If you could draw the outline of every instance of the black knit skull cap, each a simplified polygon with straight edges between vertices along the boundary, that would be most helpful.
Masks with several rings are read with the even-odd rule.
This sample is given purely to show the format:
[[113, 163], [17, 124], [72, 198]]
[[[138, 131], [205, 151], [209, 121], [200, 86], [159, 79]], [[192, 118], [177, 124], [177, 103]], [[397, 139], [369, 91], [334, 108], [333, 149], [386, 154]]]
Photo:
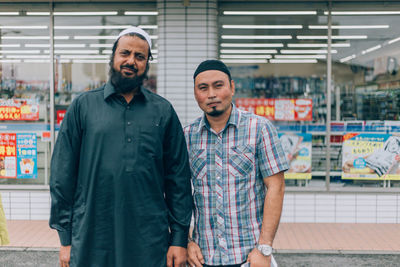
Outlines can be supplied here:
[[227, 74], [229, 78], [229, 80], [231, 80], [231, 76], [230, 72], [228, 68], [222, 61], [218, 60], [206, 60], [199, 64], [199, 65], [194, 73], [193, 78], [193, 79], [197, 78], [195, 77], [202, 72], [210, 70], [217, 70], [223, 72]]

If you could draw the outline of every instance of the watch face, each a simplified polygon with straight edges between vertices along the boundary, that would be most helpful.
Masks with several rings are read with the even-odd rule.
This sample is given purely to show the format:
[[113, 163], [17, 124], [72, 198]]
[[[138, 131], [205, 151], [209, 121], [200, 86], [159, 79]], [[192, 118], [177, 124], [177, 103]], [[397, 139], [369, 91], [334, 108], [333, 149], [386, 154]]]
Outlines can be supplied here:
[[271, 255], [272, 251], [272, 247], [268, 245], [258, 245], [257, 248], [264, 256], [268, 256]]

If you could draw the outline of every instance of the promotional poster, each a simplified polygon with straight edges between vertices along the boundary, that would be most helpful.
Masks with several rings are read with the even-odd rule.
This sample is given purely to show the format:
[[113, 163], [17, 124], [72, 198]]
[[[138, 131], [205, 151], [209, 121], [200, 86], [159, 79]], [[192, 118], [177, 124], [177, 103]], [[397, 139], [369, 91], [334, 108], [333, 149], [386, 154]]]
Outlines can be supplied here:
[[377, 180], [400, 180], [400, 170], [399, 166], [400, 158], [400, 135], [382, 134], [368, 134], [348, 133], [344, 135], [343, 144], [342, 179]]
[[17, 133], [0, 133], [0, 178], [12, 178], [14, 179], [19, 178], [37, 178], [37, 141], [36, 134], [30, 133]]
[[312, 175], [311, 172], [311, 168], [312, 135], [304, 133], [294, 133], [292, 134], [279, 134], [283, 149], [290, 167], [288, 171], [285, 172], [285, 179], [311, 179]]

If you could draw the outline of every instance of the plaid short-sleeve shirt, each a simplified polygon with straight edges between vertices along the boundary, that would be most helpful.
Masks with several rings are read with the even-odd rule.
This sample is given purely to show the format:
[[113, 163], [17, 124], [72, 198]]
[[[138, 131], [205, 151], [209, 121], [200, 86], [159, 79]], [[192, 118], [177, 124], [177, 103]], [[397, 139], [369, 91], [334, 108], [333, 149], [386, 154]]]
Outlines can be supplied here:
[[184, 129], [189, 153], [195, 204], [193, 238], [200, 247], [207, 265], [222, 265], [239, 264], [245, 261], [249, 253], [255, 246], [260, 234], [263, 215], [263, 206], [266, 192], [263, 179], [287, 169], [288, 165], [275, 128], [268, 119], [237, 109], [234, 105], [226, 127], [219, 134], [212, 130], [204, 116], [199, 118], [195, 122]]

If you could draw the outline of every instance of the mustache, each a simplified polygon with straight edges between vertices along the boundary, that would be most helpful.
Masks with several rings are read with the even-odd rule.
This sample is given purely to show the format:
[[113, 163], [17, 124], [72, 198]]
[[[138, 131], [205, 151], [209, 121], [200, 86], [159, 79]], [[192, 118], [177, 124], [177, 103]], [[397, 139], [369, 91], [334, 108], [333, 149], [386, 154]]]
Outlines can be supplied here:
[[122, 69], [123, 68], [127, 68], [135, 72], [136, 74], [138, 71], [139, 70], [135, 68], [134, 65], [124, 64], [126, 65], [121, 65], [120, 69], [121, 68]]

